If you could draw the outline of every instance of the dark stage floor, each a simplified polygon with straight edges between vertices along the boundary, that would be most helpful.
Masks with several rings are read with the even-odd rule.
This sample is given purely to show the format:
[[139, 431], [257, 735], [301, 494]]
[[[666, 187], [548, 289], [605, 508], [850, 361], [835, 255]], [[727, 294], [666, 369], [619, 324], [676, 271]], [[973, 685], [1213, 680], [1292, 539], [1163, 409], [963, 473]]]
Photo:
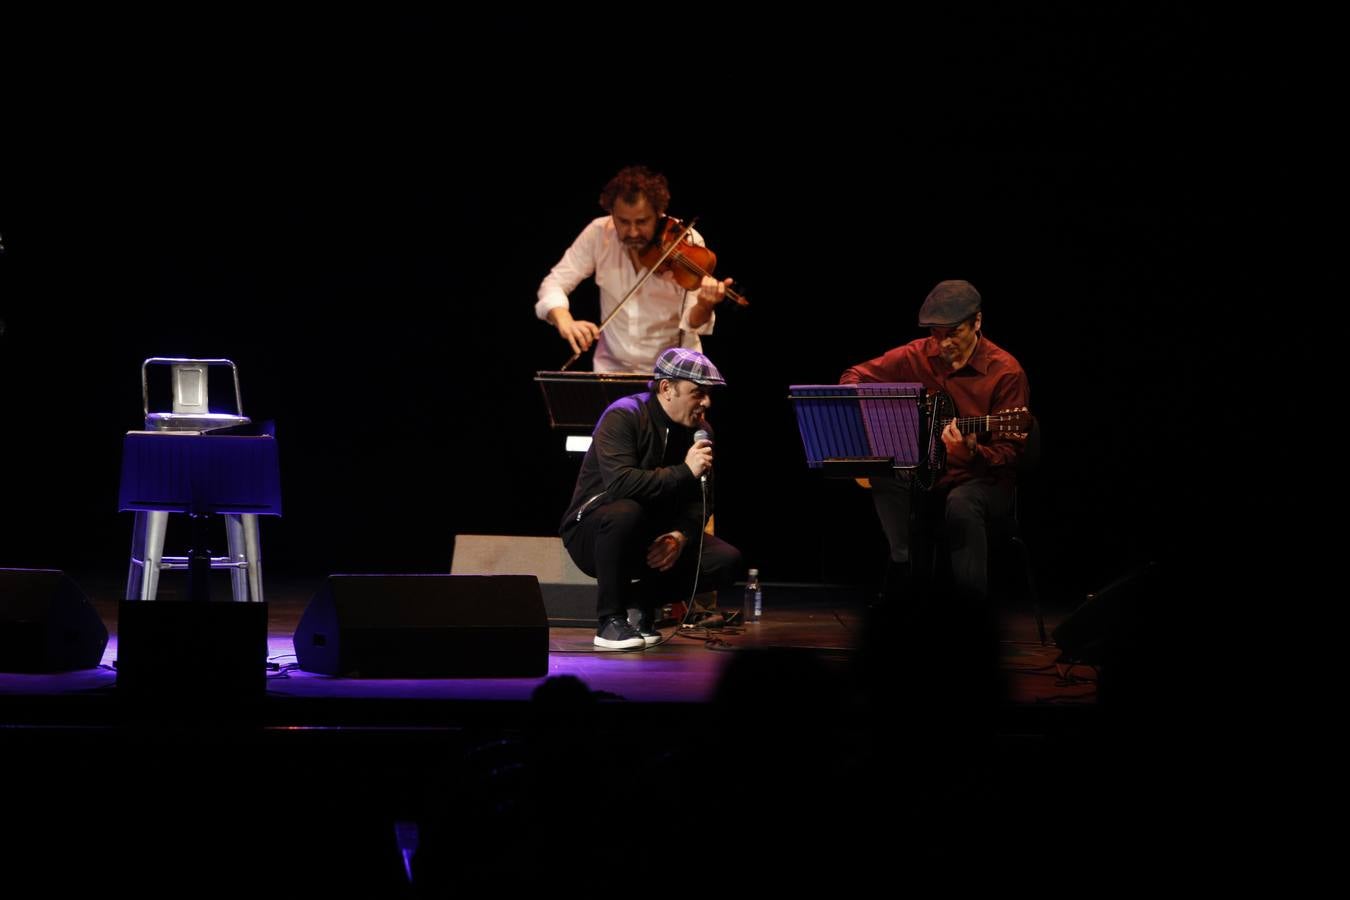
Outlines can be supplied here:
[[[798, 585], [768, 585], [765, 618], [757, 624], [710, 629], [663, 628], [667, 643], [641, 651], [617, 652], [595, 649], [590, 628], [550, 628], [548, 676], [573, 675], [606, 698], [641, 703], [699, 704], [711, 700], [726, 663], [739, 651], [751, 648], [795, 648], [811, 650], [832, 666], [845, 667], [857, 653], [864, 621], [863, 592], [845, 587]], [[267, 699], [527, 702], [544, 678], [346, 678], [307, 673], [297, 667], [291, 635], [310, 600], [324, 579], [288, 577], [268, 581], [268, 658], [281, 668], [268, 674]], [[998, 660], [1009, 705], [1091, 705], [1096, 690], [1091, 669], [1062, 670], [1054, 665], [1057, 648], [1039, 645], [1034, 619], [1027, 609], [1002, 611]], [[72, 696], [89, 698], [112, 692], [116, 680], [118, 599], [122, 587], [113, 576], [74, 576], [108, 627], [110, 638], [99, 669], [53, 674], [0, 674], [0, 696], [13, 699]], [[889, 634], [885, 652], [901, 657], [909, 653], [934, 654], [934, 644], [959, 640], [958, 636], [916, 632]], [[1063, 614], [1051, 614], [1045, 623], [1052, 630]], [[183, 670], [180, 677], [190, 683], [195, 673]]]

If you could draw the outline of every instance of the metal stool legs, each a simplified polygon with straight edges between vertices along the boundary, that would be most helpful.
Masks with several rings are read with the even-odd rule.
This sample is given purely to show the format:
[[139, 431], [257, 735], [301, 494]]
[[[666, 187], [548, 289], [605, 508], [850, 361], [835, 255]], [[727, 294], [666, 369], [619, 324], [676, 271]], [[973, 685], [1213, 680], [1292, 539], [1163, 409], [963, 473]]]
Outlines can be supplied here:
[[[135, 514], [131, 555], [126, 593], [127, 600], [155, 600], [157, 593], [161, 569], [188, 569], [189, 557], [164, 557], [163, 550], [169, 513], [162, 511], [142, 511]], [[257, 514], [225, 514], [225, 520], [228, 556], [211, 558], [211, 569], [229, 568], [233, 599], [237, 602], [263, 602], [260, 538]]]
[[261, 553], [259, 530], [259, 517], [255, 514], [225, 514], [225, 518], [234, 601], [239, 602], [263, 602]]
[[167, 529], [168, 513], [160, 511], [139, 511], [135, 513], [126, 600], [153, 600], [157, 592], [165, 533]]

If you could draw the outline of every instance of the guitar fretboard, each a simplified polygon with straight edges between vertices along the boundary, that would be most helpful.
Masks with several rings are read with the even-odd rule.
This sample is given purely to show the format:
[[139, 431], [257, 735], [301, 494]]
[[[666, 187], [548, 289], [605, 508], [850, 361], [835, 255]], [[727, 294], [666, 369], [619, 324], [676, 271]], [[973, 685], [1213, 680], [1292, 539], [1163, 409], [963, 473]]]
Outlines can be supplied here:
[[1027, 430], [1027, 424], [1022, 420], [1026, 414], [997, 413], [984, 416], [966, 417], [956, 417], [957, 428], [963, 433], [974, 432], [1019, 432]]

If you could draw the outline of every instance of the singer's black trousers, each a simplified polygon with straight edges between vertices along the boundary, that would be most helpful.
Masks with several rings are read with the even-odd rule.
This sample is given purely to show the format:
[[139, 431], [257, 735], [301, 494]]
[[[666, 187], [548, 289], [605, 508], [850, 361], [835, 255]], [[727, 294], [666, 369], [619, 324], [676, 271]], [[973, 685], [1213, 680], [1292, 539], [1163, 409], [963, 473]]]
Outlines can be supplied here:
[[[605, 504], [589, 511], [565, 538], [565, 546], [578, 568], [598, 581], [597, 618], [600, 622], [610, 615], [626, 616], [629, 609], [651, 610], [677, 600], [688, 601], [692, 593], [721, 589], [731, 585], [740, 569], [741, 552], [730, 544], [712, 535], [703, 534], [701, 561], [698, 539], [688, 540], [675, 566], [665, 572], [658, 572], [646, 565], [647, 548], [656, 537], [673, 530], [671, 523], [657, 520], [637, 501], [625, 499]], [[695, 588], [694, 575], [697, 570], [698, 580]]]

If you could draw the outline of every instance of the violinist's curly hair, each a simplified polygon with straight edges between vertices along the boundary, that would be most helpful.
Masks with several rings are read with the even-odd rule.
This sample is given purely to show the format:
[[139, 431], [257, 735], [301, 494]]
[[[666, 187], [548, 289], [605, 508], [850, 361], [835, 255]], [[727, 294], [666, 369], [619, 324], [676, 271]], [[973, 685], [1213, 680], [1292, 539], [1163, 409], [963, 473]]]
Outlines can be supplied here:
[[630, 204], [636, 203], [639, 194], [644, 195], [657, 213], [662, 214], [666, 211], [670, 198], [669, 188], [665, 176], [651, 171], [644, 166], [629, 166], [617, 173], [605, 186], [599, 198], [599, 205], [607, 212], [611, 212], [615, 199], [621, 199]]

